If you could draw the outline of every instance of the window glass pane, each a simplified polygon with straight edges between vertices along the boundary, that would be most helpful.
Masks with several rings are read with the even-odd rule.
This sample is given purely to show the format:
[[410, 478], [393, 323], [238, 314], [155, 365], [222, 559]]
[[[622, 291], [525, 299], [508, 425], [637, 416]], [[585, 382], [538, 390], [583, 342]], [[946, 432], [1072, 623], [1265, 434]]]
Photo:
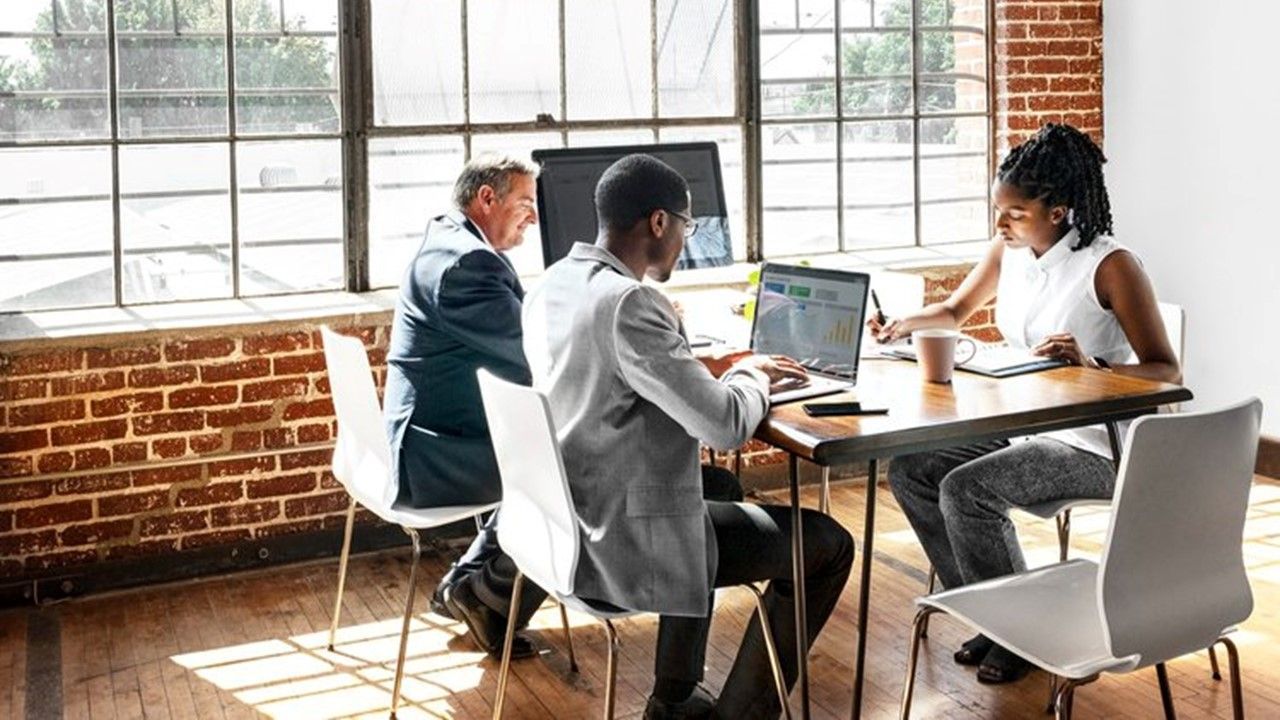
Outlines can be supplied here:
[[985, 79], [986, 47], [982, 33], [967, 31], [930, 31], [921, 33], [923, 60], [921, 75], [921, 111], [957, 111], [980, 112], [985, 110], [987, 97]]
[[225, 134], [228, 130], [226, 79], [225, 2], [221, 0], [183, 0], [176, 4], [178, 15], [173, 15], [174, 4], [144, 0], [116, 0], [120, 135], [126, 138]]
[[123, 146], [119, 151], [121, 200], [120, 205], [124, 271], [122, 280], [125, 303], [134, 303], [226, 297], [231, 294], [229, 171], [228, 144], [207, 143], [203, 144], [148, 146]]
[[380, 0], [371, 4], [372, 11], [374, 106], [375, 122], [379, 125], [455, 124], [464, 122], [461, 17], [461, 0]]
[[763, 195], [762, 242], [766, 256], [787, 255], [835, 251], [838, 247], [836, 213], [836, 126], [832, 123], [801, 125], [765, 125], [762, 134], [762, 189]]
[[920, 165], [922, 242], [927, 243], [979, 240], [988, 237], [988, 172], [987, 168], [988, 120], [984, 117], [969, 118], [936, 118], [921, 120], [921, 160]]
[[463, 165], [464, 149], [461, 137], [373, 139], [369, 143], [369, 249], [370, 283], [372, 287], [397, 287], [411, 259], [421, 244], [429, 219], [448, 212], [452, 207], [451, 196], [454, 183]]
[[614, 118], [648, 118], [653, 116], [653, 77], [650, 46], [651, 8], [650, 0], [615, 0], [606, 4], [595, 0], [565, 0], [565, 53], [567, 96], [567, 117], [572, 120]]
[[71, 5], [72, 13], [61, 7], [55, 17], [50, 0], [5, 0], [0, 6], [0, 142], [109, 137], [108, 60], [103, 0], [85, 0]]
[[834, 20], [834, 9], [833, 0], [774, 0], [759, 3], [759, 8], [761, 28], [768, 29], [832, 28]]
[[714, 141], [718, 146], [726, 204], [729, 220], [729, 231], [735, 259], [746, 259], [745, 206], [742, 138], [739, 126], [715, 126], [711, 127], [681, 127], [665, 128], [660, 131], [660, 141], [664, 143]]
[[581, 131], [568, 133], [568, 147], [616, 146], [621, 145], [646, 145], [655, 143], [655, 136], [653, 130], [645, 128], [637, 128], [633, 129], [600, 131]]
[[112, 248], [111, 159], [108, 148], [65, 148], [55, 149], [0, 151], [0, 207], [5, 208], [0, 213], [0, 311], [32, 310], [113, 303], [114, 299]]
[[815, 34], [781, 34], [767, 35], [761, 38], [761, 92], [762, 112], [765, 117], [816, 115], [832, 115], [835, 111], [834, 72], [834, 33], [819, 33]]
[[880, 32], [876, 33], [847, 33], [843, 35], [842, 102], [844, 113], [851, 115], [882, 115], [911, 113], [911, 45], [909, 33]]
[[[870, 8], [873, 26], [880, 28], [907, 28], [911, 27], [912, 7], [912, 0], [872, 0]], [[936, 6], [943, 6], [953, 0], [915, 0], [923, 5]], [[922, 19], [926, 13], [922, 11]]]
[[240, 134], [339, 132], [341, 111], [338, 87], [338, 44], [335, 0], [286, 0], [282, 4], [257, 1], [236, 5], [236, 83], [237, 127]]
[[558, 0], [520, 0], [520, 2], [471, 2], [467, 4], [468, 20], [471, 119], [475, 122], [533, 121], [540, 112], [560, 118], [560, 106]]
[[841, 12], [841, 25], [845, 28], [865, 28], [872, 27], [873, 6], [883, 7], [883, 3], [877, 3], [872, 0], [840, 0]]
[[[545, 133], [501, 134], [489, 134], [472, 136], [472, 156], [485, 152], [494, 152], [508, 154], [531, 162], [532, 151], [536, 149], [562, 147], [561, 134], [554, 132]], [[522, 243], [506, 253], [519, 274], [526, 275], [539, 273], [543, 268], [540, 228], [536, 224], [525, 229]]]
[[909, 245], [914, 244], [914, 200], [912, 122], [896, 121], [847, 123], [843, 128], [845, 246], [849, 249]]
[[237, 144], [237, 158], [241, 295], [277, 294], [293, 291], [341, 288], [343, 283], [343, 233], [341, 147], [337, 140], [246, 143]]
[[734, 4], [723, 0], [657, 0], [657, 15], [659, 24], [658, 45], [659, 115], [663, 117], [712, 116], [729, 116], [735, 112], [734, 24]]

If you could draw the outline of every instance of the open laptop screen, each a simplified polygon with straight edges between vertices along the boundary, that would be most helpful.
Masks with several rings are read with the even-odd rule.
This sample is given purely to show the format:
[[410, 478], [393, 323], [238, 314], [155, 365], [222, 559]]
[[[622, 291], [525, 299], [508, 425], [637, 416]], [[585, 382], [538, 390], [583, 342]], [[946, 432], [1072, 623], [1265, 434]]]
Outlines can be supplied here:
[[869, 275], [864, 273], [767, 263], [762, 267], [752, 332], [752, 349], [757, 353], [788, 355], [813, 371], [855, 379], [863, 328], [862, 321], [869, 288]]

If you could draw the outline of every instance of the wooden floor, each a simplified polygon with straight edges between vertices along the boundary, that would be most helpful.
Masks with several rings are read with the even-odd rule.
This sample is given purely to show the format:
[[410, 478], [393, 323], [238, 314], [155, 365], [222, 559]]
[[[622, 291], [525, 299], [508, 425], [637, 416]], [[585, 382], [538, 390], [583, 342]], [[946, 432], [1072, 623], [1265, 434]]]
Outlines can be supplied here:
[[[335, 588], [336, 562], [319, 563], [96, 597], [35, 610], [0, 612], [0, 718], [278, 718], [386, 717], [408, 573], [407, 552], [389, 552], [353, 558], [337, 652], [324, 650]], [[399, 717], [488, 718], [496, 686], [497, 664], [474, 650], [457, 625], [426, 612], [426, 599], [446, 560], [433, 556], [424, 562], [409, 648], [405, 692], [410, 701]], [[887, 489], [880, 487], [865, 718], [896, 718], [913, 598], [922, 591], [926, 562]], [[1235, 636], [1243, 662], [1246, 711], [1253, 718], [1280, 718], [1280, 486], [1260, 478], [1254, 489], [1244, 551], [1257, 603], [1252, 617]], [[549, 605], [534, 618], [542, 656], [514, 664], [507, 718], [595, 718], [602, 708], [604, 657], [603, 631], [587, 617], [571, 615], [582, 673], [569, 675], [556, 613]], [[994, 688], [977, 684], [971, 670], [953, 664], [950, 653], [970, 633], [947, 618], [935, 618], [921, 666], [914, 717], [979, 718], [1042, 717], [1048, 679], [1038, 671], [1016, 685]], [[812, 656], [814, 718], [848, 718], [857, 581], [857, 568]], [[1153, 670], [1106, 678], [1077, 691], [1076, 710], [1079, 718], [1152, 718], [1162, 712]], [[618, 717], [639, 717], [651, 680], [655, 618], [644, 617], [620, 623], [622, 655], [619, 673]], [[1180, 718], [1231, 717], [1228, 681], [1213, 682], [1203, 653], [1169, 663]], [[753, 603], [743, 591], [721, 596], [708, 652], [707, 684], [714, 689], [721, 685]], [[1032, 565], [1057, 559], [1052, 524], [1027, 518], [1019, 523]], [[1105, 512], [1084, 512], [1074, 519], [1074, 556], [1096, 555], [1108, 519]], [[838, 485], [833, 494], [837, 517], [860, 538], [864, 488], [860, 485]]]

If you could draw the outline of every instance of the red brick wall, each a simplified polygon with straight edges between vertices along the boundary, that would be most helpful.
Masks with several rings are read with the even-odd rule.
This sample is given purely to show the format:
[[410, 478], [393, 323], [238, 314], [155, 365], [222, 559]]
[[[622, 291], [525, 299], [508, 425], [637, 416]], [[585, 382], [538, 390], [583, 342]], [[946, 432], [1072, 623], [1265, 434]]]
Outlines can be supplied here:
[[[347, 503], [328, 471], [334, 425], [318, 338], [309, 325], [156, 334], [101, 342], [49, 341], [28, 349], [0, 351], [0, 581], [108, 560], [167, 554], [337, 526]], [[998, 154], [1048, 121], [1066, 121], [1102, 138], [1101, 0], [996, 0], [994, 68]], [[381, 385], [384, 375], [388, 317], [348, 330], [364, 338]], [[926, 302], [941, 300], [959, 284], [968, 268], [924, 269]], [[984, 308], [965, 329], [981, 339], [997, 339], [991, 308]], [[781, 463], [783, 455], [753, 443], [743, 460], [748, 467]]]
[[994, 70], [996, 99], [997, 155], [1020, 142], [1046, 122], [1065, 122], [1091, 134], [1097, 143], [1102, 141], [1102, 0], [996, 0], [995, 21], [995, 61]]
[[[347, 506], [346, 494], [328, 472], [335, 426], [319, 335], [307, 325], [263, 331], [154, 335], [87, 347], [51, 341], [34, 349], [0, 353], [0, 578], [38, 574], [53, 568], [180, 551], [336, 526]], [[380, 385], [384, 379], [388, 327], [367, 325], [341, 331], [363, 338]]]

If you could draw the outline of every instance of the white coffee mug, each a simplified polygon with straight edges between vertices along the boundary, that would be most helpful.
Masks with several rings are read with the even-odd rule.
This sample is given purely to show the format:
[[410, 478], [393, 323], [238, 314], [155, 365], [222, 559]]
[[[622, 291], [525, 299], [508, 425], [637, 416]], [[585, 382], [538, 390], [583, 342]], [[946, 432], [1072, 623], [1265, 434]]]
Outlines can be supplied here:
[[[951, 381], [954, 368], [971, 360], [977, 353], [977, 343], [973, 339], [963, 335], [958, 330], [942, 329], [925, 329], [912, 332], [912, 343], [915, 349], [917, 360], [925, 380], [930, 382], [947, 383]], [[969, 343], [969, 354], [962, 360], [956, 360], [957, 343]]]

